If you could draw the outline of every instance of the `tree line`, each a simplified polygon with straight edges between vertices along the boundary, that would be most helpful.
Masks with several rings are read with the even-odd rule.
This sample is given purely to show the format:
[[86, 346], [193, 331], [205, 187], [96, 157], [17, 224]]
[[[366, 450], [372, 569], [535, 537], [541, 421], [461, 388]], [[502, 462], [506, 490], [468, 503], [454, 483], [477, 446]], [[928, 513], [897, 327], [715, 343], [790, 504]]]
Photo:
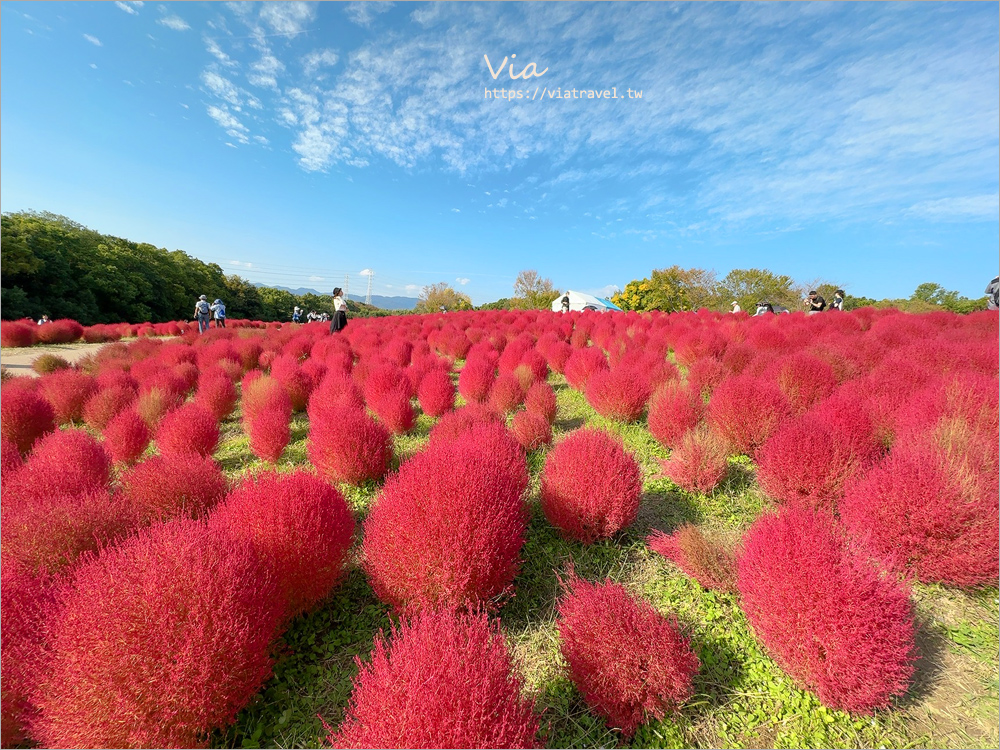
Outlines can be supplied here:
[[[227, 275], [218, 264], [206, 263], [179, 250], [170, 251], [153, 245], [98, 233], [62, 216], [44, 212], [25, 211], [0, 216], [0, 309], [3, 319], [39, 318], [45, 313], [51, 318], [72, 318], [85, 325], [124, 322], [162, 322], [190, 318], [197, 295], [204, 294], [211, 300], [218, 298], [226, 303], [228, 317], [261, 320], [289, 320], [294, 306], [332, 314], [332, 296], [308, 294], [300, 295], [269, 287], [258, 287], [237, 275]], [[355, 315], [386, 314], [351, 300], [348, 306]]]

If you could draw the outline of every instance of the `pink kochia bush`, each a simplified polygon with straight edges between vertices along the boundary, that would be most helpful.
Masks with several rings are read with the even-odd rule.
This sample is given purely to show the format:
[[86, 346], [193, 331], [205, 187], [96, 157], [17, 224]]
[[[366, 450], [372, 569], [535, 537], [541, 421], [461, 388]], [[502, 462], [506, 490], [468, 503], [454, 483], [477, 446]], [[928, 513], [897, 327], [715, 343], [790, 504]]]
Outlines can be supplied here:
[[356, 748], [525, 748], [537, 746], [539, 724], [532, 702], [521, 697], [522, 686], [498, 622], [490, 620], [484, 613], [424, 612], [393, 627], [390, 640], [380, 631], [368, 663], [356, 658], [359, 670], [343, 723], [338, 732], [331, 732], [326, 741], [333, 747]]
[[627, 364], [623, 364], [611, 370], [598, 370], [591, 375], [587, 381], [585, 392], [588, 403], [602, 416], [609, 419], [627, 422], [635, 421], [643, 414], [650, 396], [650, 385], [646, 374]]
[[511, 432], [525, 450], [535, 450], [552, 442], [552, 431], [551, 426], [544, 416], [530, 411], [518, 411], [514, 416], [510, 428]]
[[338, 483], [342, 482], [356, 485], [365, 481], [382, 479], [388, 471], [393, 454], [393, 444], [392, 435], [386, 427], [372, 419], [362, 408], [352, 406], [330, 407], [322, 419], [311, 420], [307, 446], [309, 460], [316, 468], [320, 476], [329, 482]]
[[735, 575], [735, 555], [729, 548], [720, 543], [710, 540], [693, 524], [683, 524], [671, 536], [657, 530], [646, 539], [650, 549], [676, 564], [686, 575], [696, 580], [702, 587], [723, 592], [732, 592], [736, 590]]
[[682, 437], [700, 423], [705, 407], [699, 392], [690, 386], [671, 380], [659, 387], [651, 397], [647, 420], [650, 433], [662, 445], [669, 448], [676, 446]]
[[810, 507], [832, 509], [834, 504], [843, 494], [845, 482], [869, 469], [878, 459], [882, 451], [872, 420], [863, 405], [835, 396], [816, 405], [802, 416], [782, 423], [758, 451], [758, 480], [761, 488], [771, 496], [784, 502], [805, 504]]
[[0, 396], [0, 435], [14, 443], [22, 455], [27, 453], [38, 439], [55, 429], [55, 417], [53, 409], [45, 399], [34, 393], [8, 385], [4, 387]]
[[802, 686], [814, 692], [825, 705], [854, 713], [869, 713], [889, 706], [891, 697], [905, 694], [913, 672], [915, 630], [909, 592], [900, 584], [876, 571], [865, 559], [846, 548], [831, 516], [800, 507], [790, 507], [758, 519], [746, 534], [742, 553], [737, 560], [737, 583], [745, 613], [761, 643], [782, 668]]
[[787, 398], [776, 385], [762, 378], [751, 375], [741, 375], [724, 379], [713, 391], [708, 408], [708, 420], [713, 430], [726, 441], [731, 452], [752, 454], [763, 444], [778, 425], [790, 412], [790, 406]]
[[520, 549], [524, 545], [528, 515], [523, 496], [529, 480], [524, 452], [501, 424], [476, 425], [453, 439], [432, 441], [425, 450], [403, 464], [398, 473], [387, 480], [380, 496], [364, 524], [363, 567], [378, 598], [400, 611], [443, 606], [475, 606], [488, 604], [509, 593], [521, 564]]
[[242, 482], [231, 491], [224, 502], [212, 515], [212, 524], [225, 528], [232, 537], [249, 541], [274, 572], [276, 582], [287, 603], [287, 616], [291, 618], [322, 601], [342, 577], [355, 526], [351, 512], [339, 491], [310, 473], [300, 470], [285, 474], [266, 472]]
[[284, 411], [278, 408], [265, 408], [255, 414], [254, 419], [244, 421], [244, 429], [249, 438], [250, 449], [255, 455], [263, 460], [275, 463], [279, 460], [289, 442], [291, 433], [289, 420]]
[[220, 434], [217, 418], [207, 409], [198, 403], [191, 403], [174, 410], [164, 417], [156, 433], [156, 446], [162, 455], [195, 455], [209, 458], [215, 451], [218, 444]]
[[542, 416], [550, 424], [554, 423], [557, 411], [557, 401], [555, 393], [551, 386], [544, 382], [537, 382], [527, 390], [524, 402], [525, 408], [528, 412]]
[[896, 571], [913, 573], [922, 582], [939, 582], [957, 586], [995, 585], [998, 579], [998, 539], [1000, 528], [995, 473], [989, 483], [984, 476], [965, 471], [938, 448], [919, 445], [895, 447], [889, 456], [865, 475], [849, 483], [840, 507], [841, 517], [854, 538], [866, 549]]
[[564, 537], [588, 544], [611, 536], [632, 523], [637, 516], [642, 488], [642, 472], [634, 457], [626, 451], [618, 439], [603, 431], [581, 428], [560, 441], [548, 455], [541, 477], [541, 504], [547, 519]]
[[65, 369], [45, 376], [39, 379], [39, 392], [52, 406], [56, 422], [61, 425], [73, 422], [80, 422], [83, 418], [83, 405], [96, 389], [96, 383], [91, 376], [77, 370]]
[[661, 460], [662, 473], [685, 491], [706, 493], [711, 492], [725, 477], [728, 471], [727, 452], [724, 442], [702, 424], [696, 428], [688, 431], [678, 442], [668, 459]]
[[433, 367], [420, 381], [417, 392], [419, 403], [424, 413], [433, 417], [439, 417], [454, 407], [455, 399], [455, 387], [452, 382], [449, 372], [438, 367]]
[[103, 433], [104, 446], [113, 462], [128, 465], [135, 463], [142, 455], [148, 446], [151, 439], [151, 433], [145, 422], [134, 409], [128, 408], [118, 413], [108, 424]]
[[50, 433], [37, 443], [22, 470], [18, 472], [16, 481], [20, 488], [12, 491], [6, 499], [57, 493], [72, 495], [107, 488], [110, 474], [110, 460], [99, 441], [82, 429], [70, 428]]
[[0, 624], [3, 642], [0, 661], [3, 683], [0, 747], [12, 747], [25, 741], [25, 728], [34, 717], [34, 710], [27, 698], [40, 675], [44, 653], [44, 627], [56, 614], [57, 606], [51, 579], [46, 576], [32, 573], [27, 567], [4, 561], [0, 575]]
[[640, 725], [652, 719], [660, 719], [677, 710], [692, 695], [692, 680], [699, 668], [699, 660], [691, 649], [689, 639], [682, 634], [675, 619], [664, 617], [647, 602], [632, 597], [621, 584], [612, 582], [593, 583], [573, 578], [565, 586], [565, 593], [558, 606], [558, 624], [562, 653], [568, 664], [570, 676], [590, 708], [605, 719], [610, 727], [619, 729], [625, 737], [631, 737]]
[[211, 459], [188, 454], [177, 456], [154, 456], [134, 466], [121, 477], [122, 490], [139, 524], [169, 520], [184, 517], [201, 517], [212, 509], [224, 496], [227, 488], [226, 479], [218, 465]]
[[44, 747], [207, 747], [212, 730], [228, 726], [271, 674], [270, 641], [275, 637], [284, 605], [266, 563], [246, 543], [239, 543], [199, 521], [183, 520], [154, 526], [80, 565], [66, 594], [62, 613], [51, 623], [52, 661], [32, 696], [41, 713], [30, 734]]

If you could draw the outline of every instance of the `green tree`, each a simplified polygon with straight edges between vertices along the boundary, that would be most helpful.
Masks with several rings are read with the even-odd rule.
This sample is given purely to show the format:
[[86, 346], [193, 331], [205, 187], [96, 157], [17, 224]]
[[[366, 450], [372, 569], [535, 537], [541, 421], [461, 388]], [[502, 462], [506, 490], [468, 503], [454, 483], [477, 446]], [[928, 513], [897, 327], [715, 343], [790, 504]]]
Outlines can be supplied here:
[[737, 301], [743, 310], [754, 311], [759, 300], [781, 305], [792, 311], [802, 309], [802, 291], [789, 276], [775, 274], [765, 269], [733, 269], [719, 283], [720, 293], [726, 306], [733, 300]]
[[543, 278], [534, 270], [521, 270], [518, 275], [513, 286], [515, 295], [510, 302], [512, 307], [520, 309], [550, 309], [551, 303], [560, 295], [559, 291], [555, 289], [551, 280], [547, 278]]
[[443, 309], [447, 311], [464, 310], [473, 310], [471, 300], [468, 296], [455, 290], [445, 282], [440, 282], [422, 288], [415, 310], [416, 313], [429, 313], [438, 312]]
[[262, 319], [270, 321], [290, 321], [293, 312], [293, 308], [298, 304], [298, 299], [288, 291], [267, 287], [262, 287], [258, 290], [263, 309]]
[[639, 311], [659, 310], [665, 312], [675, 312], [698, 309], [704, 307], [716, 307], [718, 303], [716, 289], [717, 285], [714, 272], [701, 269], [685, 269], [675, 265], [668, 268], [653, 270], [649, 278], [629, 282], [624, 290], [614, 295], [610, 300], [623, 309]]
[[235, 274], [224, 277], [225, 291], [221, 298], [227, 306], [227, 317], [255, 320], [264, 319], [265, 306], [259, 291], [255, 285]]

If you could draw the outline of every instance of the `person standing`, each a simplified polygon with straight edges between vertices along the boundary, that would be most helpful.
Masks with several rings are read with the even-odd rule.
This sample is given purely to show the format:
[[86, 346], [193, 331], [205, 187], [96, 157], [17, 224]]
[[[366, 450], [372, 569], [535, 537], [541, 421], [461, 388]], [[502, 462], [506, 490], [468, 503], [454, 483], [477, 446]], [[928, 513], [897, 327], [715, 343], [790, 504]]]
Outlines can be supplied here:
[[822, 312], [826, 307], [826, 301], [823, 297], [819, 295], [817, 291], [813, 290], [809, 292], [806, 302], [808, 313], [812, 314], [813, 313]]
[[741, 307], [737, 301], [733, 300], [731, 303], [731, 313], [735, 314], [741, 312]]
[[839, 289], [835, 291], [833, 300], [830, 305], [830, 310], [836, 310], [843, 311], [844, 307], [844, 300], [845, 294], [844, 290]]
[[292, 315], [291, 320], [294, 324], [300, 322], [301, 314], [301, 309], [297, 306], [295, 306]]
[[199, 334], [204, 333], [209, 327], [210, 306], [204, 293], [199, 298], [195, 305], [194, 316], [198, 323]]
[[52, 322], [47, 314], [43, 314], [41, 318], [37, 321], [37, 325], [41, 326]]
[[561, 302], [561, 309], [563, 313], [568, 313], [570, 309], [570, 304], [569, 291], [562, 297]]
[[344, 329], [347, 324], [347, 305], [343, 298], [343, 290], [338, 287], [333, 290], [333, 299], [334, 313], [331, 321], [330, 328], [331, 333], [338, 332]]
[[993, 278], [986, 288], [985, 293], [987, 297], [987, 310], [995, 310], [1000, 309], [1000, 276], [998, 276]]
[[226, 328], [226, 309], [224, 304], [220, 299], [216, 299], [210, 307], [212, 313], [215, 321], [216, 328]]

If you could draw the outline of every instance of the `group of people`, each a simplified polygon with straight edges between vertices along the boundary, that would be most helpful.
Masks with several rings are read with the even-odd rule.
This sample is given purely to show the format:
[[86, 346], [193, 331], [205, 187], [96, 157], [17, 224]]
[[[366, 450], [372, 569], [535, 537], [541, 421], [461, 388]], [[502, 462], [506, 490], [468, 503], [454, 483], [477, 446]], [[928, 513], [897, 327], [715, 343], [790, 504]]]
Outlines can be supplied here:
[[330, 332], [338, 332], [347, 326], [347, 304], [343, 298], [343, 290], [338, 287], [333, 290], [333, 303], [334, 311], [332, 316], [325, 312], [317, 313], [311, 310], [305, 315], [299, 306], [294, 306], [291, 316], [291, 322], [296, 323], [303, 322], [303, 317], [306, 323], [319, 322], [330, 322]]
[[211, 320], [215, 320], [215, 328], [226, 328], [226, 309], [224, 304], [220, 299], [216, 299], [213, 303], [209, 304], [207, 300], [207, 296], [203, 294], [199, 298], [195, 305], [194, 316], [198, 324], [199, 334], [202, 334], [209, 329]]
[[[833, 300], [829, 303], [815, 290], [811, 290], [804, 302], [808, 315], [826, 310], [844, 310], [845, 291], [841, 289], [835, 291]], [[753, 317], [769, 314], [791, 313], [789, 309], [782, 306], [765, 301], [759, 301], [757, 305]], [[743, 311], [737, 300], [733, 300], [731, 304], [731, 313], [738, 313]]]

